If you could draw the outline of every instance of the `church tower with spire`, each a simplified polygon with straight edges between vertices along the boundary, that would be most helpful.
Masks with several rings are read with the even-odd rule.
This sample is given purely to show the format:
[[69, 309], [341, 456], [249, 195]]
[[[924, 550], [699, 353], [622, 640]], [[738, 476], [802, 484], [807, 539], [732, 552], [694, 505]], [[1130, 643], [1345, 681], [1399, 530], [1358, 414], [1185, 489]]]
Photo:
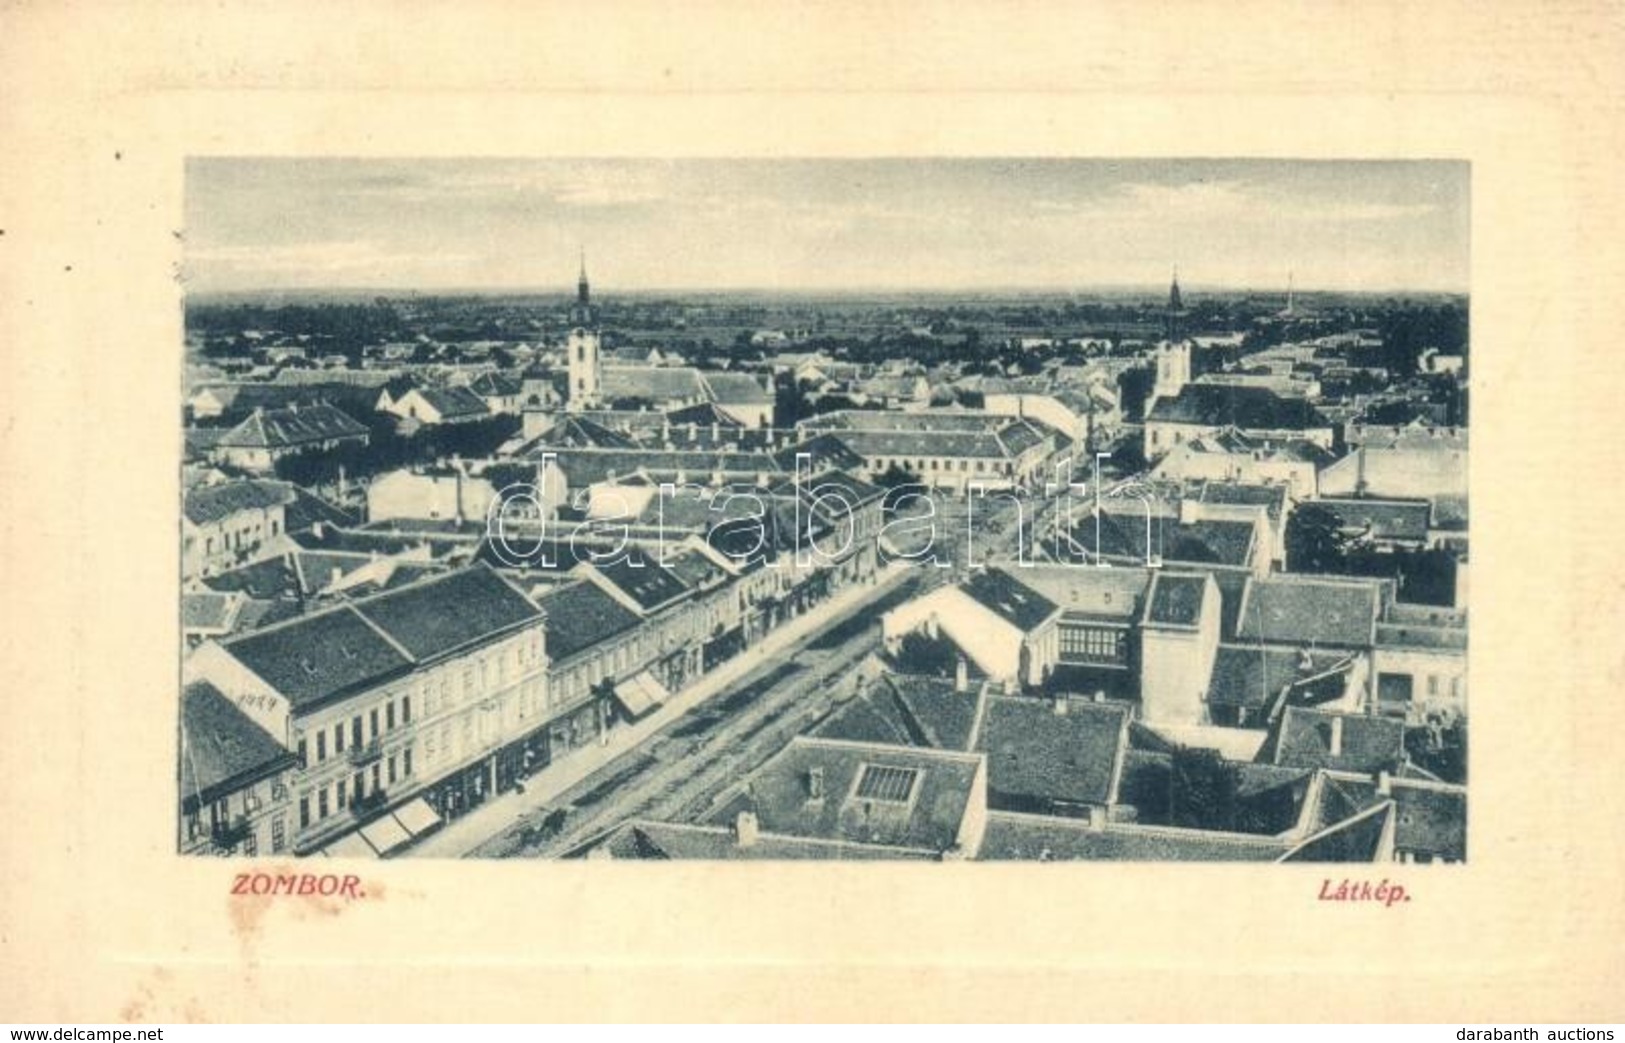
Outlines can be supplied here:
[[567, 410], [576, 412], [595, 407], [599, 401], [601, 376], [601, 340], [596, 324], [590, 296], [590, 288], [583, 249], [577, 289], [577, 298], [570, 310], [571, 329], [566, 340], [568, 380]]
[[1165, 340], [1153, 351], [1156, 368], [1155, 382], [1147, 410], [1159, 399], [1176, 397], [1191, 378], [1191, 344], [1184, 338], [1183, 322], [1185, 315], [1176, 267], [1173, 273], [1165, 319]]

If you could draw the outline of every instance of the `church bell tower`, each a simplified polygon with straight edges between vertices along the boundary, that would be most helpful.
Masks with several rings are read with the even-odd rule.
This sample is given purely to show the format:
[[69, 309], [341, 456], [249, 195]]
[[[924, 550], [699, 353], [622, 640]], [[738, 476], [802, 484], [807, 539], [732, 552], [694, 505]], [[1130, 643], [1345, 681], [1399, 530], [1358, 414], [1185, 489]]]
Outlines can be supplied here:
[[567, 365], [569, 384], [567, 398], [567, 410], [574, 412], [597, 407], [600, 391], [601, 363], [600, 357], [601, 343], [590, 299], [590, 288], [583, 251], [577, 289], [577, 298], [570, 310], [571, 329], [566, 339]]

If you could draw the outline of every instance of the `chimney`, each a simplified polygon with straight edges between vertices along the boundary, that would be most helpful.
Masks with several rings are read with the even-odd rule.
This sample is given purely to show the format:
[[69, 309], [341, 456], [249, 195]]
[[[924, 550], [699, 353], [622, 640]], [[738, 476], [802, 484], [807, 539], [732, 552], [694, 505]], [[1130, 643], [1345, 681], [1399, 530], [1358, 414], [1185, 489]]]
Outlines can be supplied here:
[[807, 787], [808, 799], [814, 801], [823, 799], [824, 793], [824, 770], [820, 765], [808, 769], [807, 780]]
[[330, 586], [339, 584], [344, 574], [342, 568], [335, 566], [331, 568], [330, 579]]
[[1379, 771], [1377, 775], [1376, 792], [1381, 796], [1391, 796], [1392, 792], [1392, 776], [1386, 771]]
[[1343, 719], [1341, 715], [1332, 716], [1330, 724], [1329, 749], [1330, 757], [1342, 757]]
[[742, 811], [737, 814], [735, 829], [736, 846], [740, 848], [749, 848], [755, 845], [759, 837], [759, 824], [755, 811]]
[[1107, 815], [1106, 808], [1100, 805], [1089, 805], [1088, 810], [1088, 826], [1091, 831], [1101, 831], [1107, 826]]
[[956, 692], [964, 693], [968, 687], [968, 667], [966, 658], [961, 655], [957, 657], [955, 672], [954, 687]]
[[714, 421], [711, 427], [711, 437], [714, 442], [720, 439], [721, 430], [719, 422]]
[[1063, 694], [1056, 697], [1053, 702], [1053, 711], [1055, 716], [1067, 716], [1069, 709], [1069, 703], [1067, 697]]
[[1106, 701], [1106, 692], [1102, 689], [1097, 689], [1093, 695], [1093, 702], [1100, 705]]

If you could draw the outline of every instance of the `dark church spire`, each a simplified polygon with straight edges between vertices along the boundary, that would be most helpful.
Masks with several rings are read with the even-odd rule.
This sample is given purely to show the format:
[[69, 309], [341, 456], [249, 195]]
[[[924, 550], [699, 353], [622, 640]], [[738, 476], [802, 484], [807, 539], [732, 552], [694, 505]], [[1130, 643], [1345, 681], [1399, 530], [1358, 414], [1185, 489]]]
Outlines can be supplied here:
[[590, 297], [590, 287], [585, 264], [585, 252], [583, 246], [581, 253], [576, 303], [571, 310], [571, 320], [574, 325], [585, 328], [592, 326], [592, 309]]
[[1176, 266], [1173, 271], [1165, 322], [1165, 337], [1168, 342], [1177, 344], [1182, 338], [1182, 320], [1184, 313]]

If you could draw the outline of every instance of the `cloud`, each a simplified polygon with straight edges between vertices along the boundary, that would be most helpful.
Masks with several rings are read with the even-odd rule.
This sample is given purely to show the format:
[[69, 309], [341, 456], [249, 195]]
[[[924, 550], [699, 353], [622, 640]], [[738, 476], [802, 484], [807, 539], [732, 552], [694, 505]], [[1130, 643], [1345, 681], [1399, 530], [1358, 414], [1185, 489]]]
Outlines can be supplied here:
[[1125, 183], [1106, 195], [1088, 200], [1036, 199], [1030, 207], [1041, 214], [1071, 216], [1087, 220], [1131, 222], [1254, 221], [1269, 223], [1347, 223], [1370, 222], [1420, 216], [1437, 210], [1435, 202], [1400, 203], [1314, 200], [1288, 197], [1277, 189], [1240, 180], [1198, 180], [1180, 183]]

